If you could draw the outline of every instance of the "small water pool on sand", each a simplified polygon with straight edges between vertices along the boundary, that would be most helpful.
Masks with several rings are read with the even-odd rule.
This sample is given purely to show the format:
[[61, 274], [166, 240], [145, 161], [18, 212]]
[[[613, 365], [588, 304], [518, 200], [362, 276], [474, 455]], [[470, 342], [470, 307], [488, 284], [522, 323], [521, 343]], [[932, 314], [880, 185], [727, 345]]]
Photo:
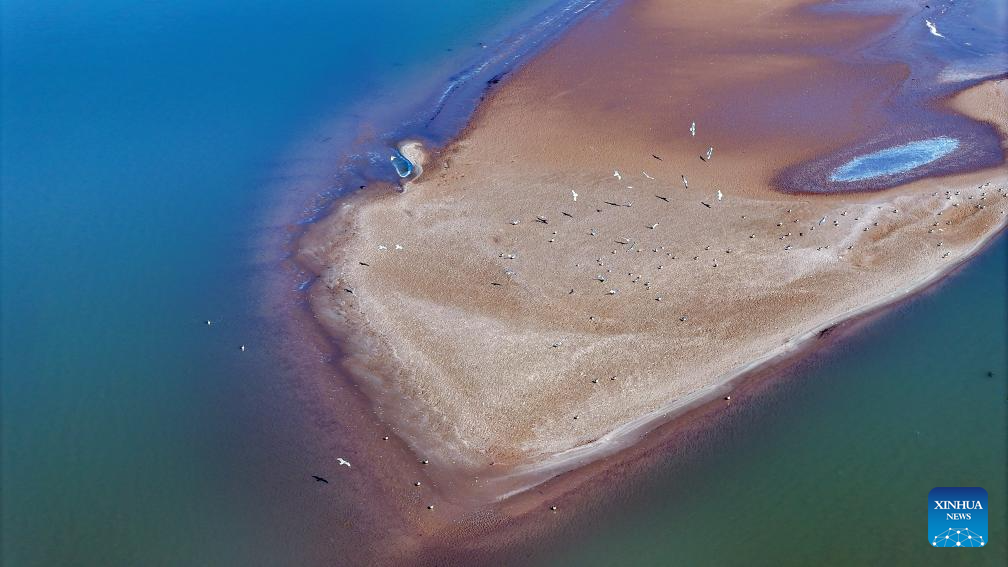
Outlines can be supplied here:
[[396, 153], [389, 157], [400, 178], [404, 178], [408, 177], [412, 174], [414, 167], [411, 162], [399, 153]]
[[905, 172], [934, 161], [957, 149], [959, 145], [958, 139], [943, 136], [935, 138], [913, 142], [857, 157], [836, 169], [831, 175], [831, 181], [849, 182]]

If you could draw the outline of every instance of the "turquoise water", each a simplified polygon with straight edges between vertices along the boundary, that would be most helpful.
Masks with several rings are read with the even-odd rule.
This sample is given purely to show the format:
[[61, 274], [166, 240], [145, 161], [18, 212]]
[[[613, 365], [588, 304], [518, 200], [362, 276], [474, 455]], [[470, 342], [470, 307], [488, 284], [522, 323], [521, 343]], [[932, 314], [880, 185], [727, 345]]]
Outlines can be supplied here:
[[354, 109], [377, 98], [393, 104], [399, 82], [442, 69], [446, 76], [479, 52], [486, 33], [546, 2], [527, 0], [481, 3], [447, 0], [417, 9], [413, 2], [239, 2], [219, 0], [134, 2], [101, 0], [72, 4], [50, 0], [6, 0], [2, 5], [2, 382], [2, 561], [4, 565], [303, 565], [318, 553], [335, 556], [343, 542], [318, 520], [339, 505], [339, 498], [317, 503], [313, 492], [303, 495], [304, 455], [311, 451], [289, 406], [284, 367], [270, 354], [270, 324], [260, 313], [257, 283], [269, 268], [256, 244], [278, 161], [323, 118], [335, 114], [352, 123]]
[[[362, 107], [397, 104], [397, 90], [442, 68], [448, 76], [478, 54], [486, 35], [547, 2], [530, 0], [483, 3], [448, 0], [418, 8], [411, 2], [137, 2], [109, 0], [73, 5], [52, 1], [8, 0], [2, 4], [2, 138], [0, 142], [2, 335], [2, 562], [6, 565], [312, 565], [361, 544], [321, 519], [347, 512], [336, 483], [328, 500], [305, 488], [305, 462], [315, 450], [291, 406], [287, 365], [274, 356], [270, 320], [261, 314], [258, 281], [272, 266], [257, 245], [282, 158], [325, 118], [351, 124]], [[915, 301], [803, 368], [797, 380], [782, 382], [772, 399], [715, 433], [721, 443], [686, 455], [671, 451], [664, 465], [617, 493], [599, 496], [600, 513], [582, 519], [531, 558], [542, 564], [753, 564], [754, 556], [781, 563], [937, 563], [926, 543], [924, 498], [938, 484], [985, 486], [991, 498], [991, 540], [1005, 531], [1005, 375], [987, 379], [984, 370], [1005, 368], [1005, 238], [935, 293]], [[849, 543], [865, 527], [886, 537], [888, 543]], [[974, 562], [1004, 562], [1004, 548], [991, 544]]]
[[407, 159], [398, 153], [392, 155], [390, 160], [395, 170], [399, 177], [404, 178], [408, 177], [412, 174], [414, 165]]
[[[620, 479], [615, 495], [601, 495], [590, 512], [572, 522], [546, 549], [535, 549], [529, 562], [542, 566], [667, 565], [1003, 565], [1007, 564], [1008, 499], [1005, 433], [1008, 429], [1008, 276], [1008, 237], [1001, 235], [997, 243], [940, 286], [871, 322], [796, 369], [793, 376], [771, 387], [760, 403], [741, 409], [717, 429], [683, 448], [668, 450], [657, 467], [643, 478]], [[981, 486], [989, 492], [989, 545], [982, 549], [960, 550], [932, 549], [927, 525], [929, 490], [941, 486]]]
[[947, 137], [936, 138], [917, 141], [856, 157], [847, 163], [837, 168], [831, 175], [831, 180], [845, 182], [862, 180], [887, 175], [906, 172], [932, 162], [952, 152], [959, 147], [959, 140]]

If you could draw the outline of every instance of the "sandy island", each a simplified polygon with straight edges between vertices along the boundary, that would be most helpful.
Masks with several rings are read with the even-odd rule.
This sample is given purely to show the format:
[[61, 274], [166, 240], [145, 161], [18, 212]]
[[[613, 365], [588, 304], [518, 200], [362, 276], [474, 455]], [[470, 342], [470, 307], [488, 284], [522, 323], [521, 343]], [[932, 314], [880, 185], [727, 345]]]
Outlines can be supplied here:
[[[447, 500], [492, 501], [613, 452], [636, 438], [628, 433], [651, 428], [695, 402], [728, 395], [731, 380], [846, 318], [904, 297], [963, 261], [1006, 225], [1008, 170], [1003, 165], [970, 173], [923, 179], [882, 191], [825, 195], [774, 186], [778, 171], [869, 139], [874, 128], [903, 128], [884, 105], [907, 75], [904, 65], [854, 62], [846, 54], [890, 25], [892, 17], [815, 16], [790, 1], [701, 3], [685, 11], [669, 0], [628, 1], [607, 17], [583, 22], [489, 96], [458, 141], [425, 157], [424, 171], [400, 193], [386, 186], [355, 194], [302, 239], [299, 259], [321, 275], [311, 292], [311, 306], [326, 328], [346, 343], [344, 364], [419, 458], [429, 459], [432, 474], [455, 481]], [[1008, 134], [1008, 82], [986, 82], [940, 103], [942, 107], [995, 126], [1003, 140]]]

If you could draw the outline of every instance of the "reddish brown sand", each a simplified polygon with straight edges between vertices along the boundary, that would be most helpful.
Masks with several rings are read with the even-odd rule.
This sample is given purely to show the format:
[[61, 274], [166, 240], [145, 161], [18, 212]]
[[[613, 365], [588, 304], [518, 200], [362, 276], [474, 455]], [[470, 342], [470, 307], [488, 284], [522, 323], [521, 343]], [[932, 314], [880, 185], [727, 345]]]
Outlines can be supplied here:
[[[901, 65], [854, 65], [810, 52], [839, 54], [886, 28], [889, 19], [812, 16], [785, 1], [700, 3], [687, 9], [669, 0], [628, 1], [607, 18], [585, 21], [489, 97], [457, 142], [425, 158], [424, 173], [399, 193], [384, 187], [351, 197], [303, 238], [299, 258], [322, 275], [310, 294], [316, 318], [346, 345], [343, 363], [419, 459], [442, 490], [413, 502], [427, 534], [444, 522], [625, 448], [649, 429], [730, 389], [732, 378], [790, 351], [825, 328], [918, 290], [972, 253], [1006, 225], [1008, 171], [1004, 167], [922, 180], [880, 192], [837, 195], [784, 194], [771, 185], [779, 170], [858, 142], [887, 121], [882, 112], [887, 94], [907, 76]], [[1006, 84], [992, 81], [953, 98], [947, 106], [1007, 132]], [[698, 158], [713, 145], [712, 160]]]

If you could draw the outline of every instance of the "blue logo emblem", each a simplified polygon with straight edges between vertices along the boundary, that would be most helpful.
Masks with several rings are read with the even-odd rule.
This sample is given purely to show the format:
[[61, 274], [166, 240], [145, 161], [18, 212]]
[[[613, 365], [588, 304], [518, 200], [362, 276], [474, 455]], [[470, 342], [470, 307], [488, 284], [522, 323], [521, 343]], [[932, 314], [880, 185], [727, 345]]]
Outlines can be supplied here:
[[985, 489], [977, 487], [962, 488], [954, 487], [938, 487], [931, 490], [928, 497], [928, 531], [929, 543], [934, 547], [984, 547], [988, 539], [988, 495]]

